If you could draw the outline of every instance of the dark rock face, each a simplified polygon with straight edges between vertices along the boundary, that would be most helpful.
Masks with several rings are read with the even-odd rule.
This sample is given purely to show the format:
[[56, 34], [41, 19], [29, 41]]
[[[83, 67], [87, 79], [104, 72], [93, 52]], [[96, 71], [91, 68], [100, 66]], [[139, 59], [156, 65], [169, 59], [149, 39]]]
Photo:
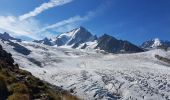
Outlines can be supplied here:
[[9, 41], [8, 40], [9, 43], [8, 44], [14, 47], [13, 49], [17, 52], [22, 54], [25, 55], [29, 55], [31, 52], [32, 51], [28, 49], [21, 45], [20, 44]]
[[0, 46], [0, 61], [2, 61], [6, 64], [9, 65], [13, 65], [14, 61], [11, 54], [6, 52], [7, 51], [3, 50], [1, 44]]
[[[7, 51], [3, 50], [1, 44], [0, 47], [0, 71], [4, 68], [8, 68], [12, 69], [13, 67], [14, 60], [13, 59], [11, 54], [6, 52]], [[0, 100], [6, 100], [7, 96], [8, 98], [9, 93], [6, 85], [3, 77], [0, 75]]]
[[167, 63], [170, 64], [170, 59], [163, 57], [159, 55], [155, 55], [155, 59], [156, 58], [159, 60]]
[[84, 44], [81, 48], [81, 49], [85, 49], [87, 46], [87, 44]]
[[5, 40], [3, 41], [16, 40], [17, 42], [21, 42], [21, 39], [18, 39], [10, 36], [8, 33], [4, 32], [2, 35], [0, 32], [0, 39]]
[[40, 62], [33, 58], [29, 58], [27, 59], [36, 65], [42, 67], [42, 66], [41, 62]]
[[129, 53], [140, 52], [144, 51], [142, 49], [138, 47], [127, 41], [118, 40], [115, 38], [106, 34], [105, 34], [98, 39], [98, 44], [95, 48], [97, 49], [98, 48], [107, 52], [112, 53]]
[[45, 38], [42, 40], [35, 40], [32, 42], [41, 43], [47, 45], [52, 46], [51, 40], [46, 37], [47, 38]]
[[58, 45], [56, 46], [61, 46], [66, 44], [67, 40], [68, 40], [67, 37], [57, 38], [57, 36], [54, 44]]
[[8, 98], [9, 93], [6, 85], [3, 79], [1, 77], [0, 80], [0, 100], [6, 100], [7, 96]]
[[77, 48], [79, 45], [79, 43], [75, 43], [72, 47], [73, 48]]

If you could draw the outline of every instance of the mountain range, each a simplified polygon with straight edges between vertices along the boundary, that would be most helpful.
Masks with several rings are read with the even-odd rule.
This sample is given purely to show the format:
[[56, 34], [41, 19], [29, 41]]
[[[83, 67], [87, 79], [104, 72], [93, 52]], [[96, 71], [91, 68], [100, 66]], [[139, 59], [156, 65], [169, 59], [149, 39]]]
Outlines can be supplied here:
[[[157, 38], [150, 40], [146, 41], [139, 46], [136, 45], [128, 41], [124, 40], [119, 40], [114, 37], [107, 34], [103, 34], [102, 36], [98, 37], [95, 35], [94, 35], [85, 28], [83, 27], [79, 27], [67, 32], [62, 33], [53, 38], [45, 37], [44, 39], [40, 40], [33, 40], [33, 42], [43, 44], [50, 46], [64, 47], [76, 49], [87, 49], [102, 50], [109, 53], [127, 53], [144, 52], [142, 51], [158, 48], [166, 48], [170, 47], [170, 41], [164, 41]], [[5, 32], [4, 34], [0, 33], [0, 39], [5, 40], [3, 41], [11, 40], [9, 41], [14, 40], [18, 42], [21, 42], [21, 39], [18, 39], [11, 36], [7, 33]]]
[[74, 48], [87, 49], [87, 48], [103, 50], [106, 52], [113, 53], [129, 53], [138, 52], [142, 52], [143, 50], [137, 46], [133, 44], [128, 41], [119, 40], [107, 34], [102, 35], [101, 37], [97, 37], [96, 35], [92, 35], [88, 30], [83, 27], [79, 27], [79, 28], [74, 29], [68, 32], [63, 33], [52, 39], [50, 38], [45, 38], [41, 40], [34, 40], [34, 42], [43, 44], [51, 46], [58, 46], [58, 47], [62, 46]]
[[101, 37], [96, 37], [98, 36], [94, 35], [86, 29], [84, 27], [80, 27], [75, 29], [74, 29], [68, 32], [62, 33], [54, 38], [47, 38], [47, 37], [41, 40], [34, 40], [34, 42], [43, 44], [51, 46], [58, 46], [58, 47], [62, 46], [74, 48], [86, 49], [89, 48], [103, 50], [110, 53], [126, 53], [141, 52], [145, 50], [154, 49], [154, 48], [163, 47], [165, 48], [170, 47], [170, 41], [166, 41], [160, 40], [157, 38], [150, 40], [149, 40], [145, 42], [141, 44], [143, 45], [137, 46], [135, 44], [128, 42], [130, 41], [119, 40], [114, 37], [107, 34], [102, 35]]
[[[98, 37], [95, 35], [94, 35], [86, 29], [84, 27], [81, 27], [77, 28], [67, 32], [59, 34], [58, 36], [52, 38], [46, 37], [44, 39], [40, 40], [35, 40], [32, 42], [43, 44], [50, 46], [65, 47], [67, 47], [77, 49], [89, 49], [102, 50], [109, 53], [127, 53], [144, 52], [142, 51], [158, 48], [166, 48], [170, 47], [170, 41], [164, 41], [157, 38], [155, 39], [149, 40], [143, 43], [141, 44], [143, 45], [138, 46], [128, 41], [120, 40], [119, 40], [114, 37], [107, 34], [101, 35], [103, 36]], [[7, 33], [6, 32], [2, 34], [0, 32], [0, 39], [5, 40], [14, 40], [18, 42], [21, 42], [21, 39], [18, 39], [11, 36]]]

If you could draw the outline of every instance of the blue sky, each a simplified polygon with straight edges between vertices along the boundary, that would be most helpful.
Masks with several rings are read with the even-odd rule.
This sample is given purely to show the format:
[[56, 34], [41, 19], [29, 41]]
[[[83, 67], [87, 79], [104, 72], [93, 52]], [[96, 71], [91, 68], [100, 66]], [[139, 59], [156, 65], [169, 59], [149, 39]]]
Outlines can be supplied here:
[[165, 40], [170, 40], [170, 0], [0, 0], [0, 28], [1, 32], [5, 31], [9, 32], [13, 35], [20, 37], [24, 36], [32, 38], [39, 39], [48, 36], [54, 36], [62, 32], [65, 32], [77, 27], [82, 26], [86, 28], [91, 32], [100, 36], [105, 33], [109, 34], [119, 39], [128, 40], [136, 44], [140, 44], [144, 41], [154, 38], [159, 38]]

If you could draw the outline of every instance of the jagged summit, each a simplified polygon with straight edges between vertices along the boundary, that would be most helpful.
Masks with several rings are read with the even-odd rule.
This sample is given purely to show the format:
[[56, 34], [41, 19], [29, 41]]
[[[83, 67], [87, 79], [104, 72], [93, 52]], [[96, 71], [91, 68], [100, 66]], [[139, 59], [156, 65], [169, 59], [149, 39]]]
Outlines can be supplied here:
[[162, 44], [160, 39], [158, 38], [156, 38], [153, 40], [154, 42], [152, 46], [153, 47], [161, 46]]
[[142, 48], [149, 49], [153, 49], [161, 47], [165, 48], [170, 47], [170, 41], [165, 41], [158, 39], [160, 38], [154, 38], [156, 39], [152, 39], [143, 43], [141, 46]]
[[79, 43], [91, 41], [93, 38], [94, 37], [89, 31], [82, 27], [75, 29], [75, 31], [73, 32], [69, 32], [72, 34], [71, 37], [68, 38], [70, 38], [67, 43], [67, 45], [72, 45], [76, 43]]
[[0, 33], [0, 39], [4, 40], [5, 41], [14, 40], [18, 42], [21, 42], [21, 39], [18, 39], [11, 36], [6, 32], [2, 33], [4, 34]]
[[128, 53], [126, 52], [131, 53], [136, 52], [140, 52], [144, 51], [142, 49], [127, 41], [119, 40], [118, 40], [115, 38], [109, 35], [105, 34], [98, 39], [98, 43], [96, 47], [94, 48], [99, 49], [104, 50], [104, 51], [112, 53]]
[[78, 45], [85, 42], [92, 41], [96, 39], [96, 36], [93, 36], [88, 30], [81, 26], [82, 27], [76, 28], [68, 32], [62, 33], [55, 38], [54, 39], [50, 39], [46, 38], [42, 40], [34, 41], [35, 42], [44, 44], [49, 45], [54, 45], [61, 46], [66, 45], [71, 46]]
[[[81, 26], [78, 28], [76, 28], [68, 32], [65, 33], [69, 35], [67, 36], [73, 37], [77, 35], [77, 34], [81, 34], [86, 33], [91, 34], [88, 30]], [[63, 34], [62, 32], [61, 36]]]

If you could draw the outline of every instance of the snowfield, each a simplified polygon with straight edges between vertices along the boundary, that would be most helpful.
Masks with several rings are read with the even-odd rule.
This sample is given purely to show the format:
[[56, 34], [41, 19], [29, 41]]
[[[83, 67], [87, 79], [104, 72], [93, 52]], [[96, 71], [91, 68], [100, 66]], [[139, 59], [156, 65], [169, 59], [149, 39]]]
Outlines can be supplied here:
[[65, 89], [70, 90], [79, 97], [84, 100], [170, 100], [170, 64], [160, 61], [154, 57], [156, 54], [166, 58], [170, 58], [170, 51], [164, 51], [159, 49], [141, 53], [127, 54], [104, 54], [97, 52], [93, 50], [89, 50], [71, 49], [62, 47], [62, 48], [52, 46], [48, 46], [31, 42], [26, 42], [18, 43], [21, 45], [32, 51], [29, 55], [24, 55], [14, 50], [13, 47], [6, 43], [0, 42], [0, 43], [4, 48], [6, 50], [12, 54], [15, 60], [21, 67], [21, 68], [31, 72], [34, 75], [38, 77], [43, 80], [47, 81], [52, 84], [63, 87]]

